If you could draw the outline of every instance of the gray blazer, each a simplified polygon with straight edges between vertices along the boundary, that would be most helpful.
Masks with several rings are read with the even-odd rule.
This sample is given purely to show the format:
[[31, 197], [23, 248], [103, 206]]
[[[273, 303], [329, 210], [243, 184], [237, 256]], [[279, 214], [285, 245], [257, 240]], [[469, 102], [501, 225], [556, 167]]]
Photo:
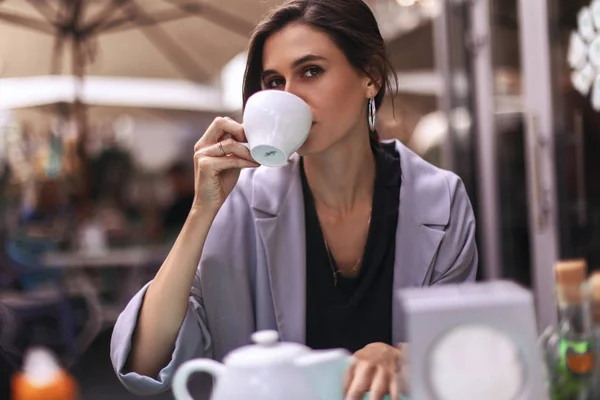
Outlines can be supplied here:
[[[151, 394], [169, 389], [173, 373], [182, 362], [195, 357], [208, 357], [220, 360], [232, 349], [248, 344], [251, 334], [257, 330], [277, 329], [282, 340], [303, 343], [305, 339], [305, 249], [304, 208], [298, 156], [294, 156], [286, 166], [278, 168], [261, 168], [243, 171], [238, 183], [219, 212], [210, 230], [190, 295], [187, 314], [180, 329], [171, 361], [156, 377], [141, 376], [124, 370], [141, 305], [148, 285], [141, 289], [131, 300], [118, 319], [112, 335], [111, 356], [113, 366], [121, 382], [132, 392], [139, 394]], [[475, 222], [471, 204], [461, 180], [453, 173], [439, 169], [426, 162], [396, 140], [402, 173], [394, 271], [394, 289], [474, 280], [478, 262], [478, 255], [475, 240]], [[404, 341], [398, 303], [394, 300], [393, 307], [392, 335], [394, 342]]]

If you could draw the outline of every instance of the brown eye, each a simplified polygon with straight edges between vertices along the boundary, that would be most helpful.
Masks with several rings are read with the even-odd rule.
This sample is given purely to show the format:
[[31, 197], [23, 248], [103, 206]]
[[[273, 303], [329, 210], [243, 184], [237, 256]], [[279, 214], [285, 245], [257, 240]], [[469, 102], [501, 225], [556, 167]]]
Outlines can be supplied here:
[[318, 76], [323, 72], [322, 68], [316, 66], [312, 66], [305, 69], [303, 74], [305, 78], [314, 78]]
[[276, 89], [284, 85], [285, 83], [283, 79], [281, 78], [275, 78], [268, 81], [265, 86], [268, 89]]

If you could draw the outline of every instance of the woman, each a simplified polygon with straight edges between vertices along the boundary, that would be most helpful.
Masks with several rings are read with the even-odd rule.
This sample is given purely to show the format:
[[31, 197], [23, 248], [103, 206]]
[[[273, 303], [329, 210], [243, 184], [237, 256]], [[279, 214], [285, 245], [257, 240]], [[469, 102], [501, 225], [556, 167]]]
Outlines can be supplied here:
[[362, 0], [294, 0], [274, 10], [256, 29], [251, 39], [244, 85], [244, 101], [259, 90], [284, 90], [299, 96], [310, 105], [315, 119], [307, 140], [284, 168], [259, 168], [241, 143], [245, 141], [243, 126], [228, 118], [217, 118], [194, 147], [196, 196], [188, 218], [174, 246], [154, 280], [132, 299], [114, 327], [111, 355], [118, 376], [131, 391], [147, 394], [168, 388], [173, 372], [181, 362], [193, 357], [221, 358], [229, 351], [248, 342], [252, 331], [277, 328], [283, 341], [303, 342], [314, 348], [344, 347], [354, 352], [357, 361], [347, 377], [347, 397], [360, 398], [368, 391], [375, 400], [398, 391], [396, 380], [400, 350], [395, 345], [402, 341], [402, 326], [392, 294], [398, 288], [474, 280], [477, 263], [474, 220], [467, 194], [459, 178], [425, 162], [397, 141], [379, 144], [374, 127], [375, 109], [382, 104], [391, 70], [374, 16]]

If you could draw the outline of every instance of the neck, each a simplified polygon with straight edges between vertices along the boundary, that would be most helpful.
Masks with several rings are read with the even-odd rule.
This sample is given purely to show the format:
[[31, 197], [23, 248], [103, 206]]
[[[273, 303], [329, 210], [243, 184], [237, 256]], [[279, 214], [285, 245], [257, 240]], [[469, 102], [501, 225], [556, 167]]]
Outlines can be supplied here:
[[368, 134], [352, 135], [337, 143], [323, 153], [304, 157], [304, 166], [307, 180], [310, 187], [316, 204], [327, 208], [334, 212], [349, 213], [358, 206], [367, 205], [371, 208], [375, 176], [375, 160], [370, 146]]

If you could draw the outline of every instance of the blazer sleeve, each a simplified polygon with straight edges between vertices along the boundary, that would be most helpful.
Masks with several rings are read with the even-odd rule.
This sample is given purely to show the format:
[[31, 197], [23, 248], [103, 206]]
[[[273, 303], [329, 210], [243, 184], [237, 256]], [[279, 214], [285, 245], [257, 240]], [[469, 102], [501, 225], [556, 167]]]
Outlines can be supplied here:
[[130, 353], [132, 340], [145, 294], [150, 282], [143, 287], [130, 301], [119, 317], [112, 333], [110, 353], [112, 364], [118, 378], [129, 391], [138, 395], [152, 395], [168, 390], [170, 387], [173, 375], [176, 370], [183, 362], [196, 357], [205, 357], [210, 354], [211, 338], [207, 325], [202, 302], [202, 295], [197, 274], [189, 298], [187, 312], [180, 328], [170, 362], [162, 369], [156, 377], [145, 376], [126, 370], [126, 364]]
[[[232, 257], [237, 253], [223, 247], [223, 243], [236, 239], [237, 249], [242, 254], [248, 254], [246, 249], [251, 243], [246, 233], [250, 223], [248, 204], [240, 190], [236, 187], [225, 202], [211, 226], [190, 294], [186, 314], [177, 337], [171, 359], [156, 377], [143, 376], [126, 369], [127, 363], [131, 348], [132, 339], [136, 329], [140, 312], [149, 283], [144, 286], [129, 302], [118, 318], [112, 334], [110, 354], [113, 367], [119, 380], [130, 392], [140, 395], [150, 395], [159, 393], [170, 389], [174, 373], [182, 363], [191, 359], [203, 357], [213, 358], [214, 345], [209, 328], [210, 313], [205, 301], [219, 302], [221, 298], [214, 299], [214, 285], [219, 286], [228, 279], [228, 266], [240, 263]], [[214, 271], [212, 276], [202, 273], [203, 269], [210, 269]], [[207, 279], [211, 280], [208, 285], [203, 281]]]
[[448, 180], [450, 185], [451, 201], [449, 222], [444, 228], [445, 232], [436, 257], [435, 264], [430, 281], [430, 285], [475, 281], [478, 264], [478, 252], [476, 242], [476, 232], [475, 219], [471, 203], [463, 183], [456, 175], [451, 174]]

